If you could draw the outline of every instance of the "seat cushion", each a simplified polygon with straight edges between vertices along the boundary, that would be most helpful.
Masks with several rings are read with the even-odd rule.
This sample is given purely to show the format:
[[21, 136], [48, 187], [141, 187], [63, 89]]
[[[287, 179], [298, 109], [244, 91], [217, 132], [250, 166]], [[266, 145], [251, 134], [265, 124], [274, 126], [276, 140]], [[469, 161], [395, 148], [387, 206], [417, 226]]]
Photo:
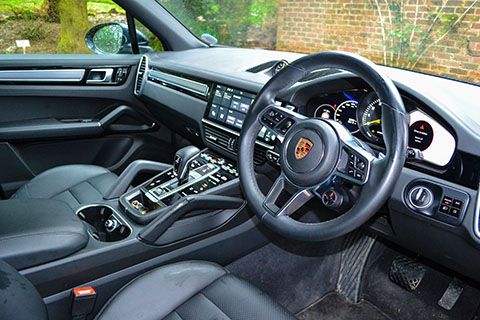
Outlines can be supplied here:
[[153, 270], [135, 279], [118, 291], [105, 305], [95, 319], [100, 320], [113, 319], [120, 320], [124, 319], [149, 320], [166, 319], [170, 320], [209, 319], [294, 319], [296, 318], [265, 294], [249, 283], [236, 277], [223, 268], [213, 263], [197, 261], [188, 261], [168, 265]]
[[28, 198], [39, 199], [53, 199], [63, 201], [70, 205], [72, 208], [82, 204], [95, 202], [101, 200], [115, 183], [118, 177], [107, 169], [99, 166], [89, 165], [68, 165], [57, 167], [44, 171], [20, 188], [10, 199], [24, 199]]
[[47, 311], [42, 299], [38, 292], [32, 284], [16, 270], [0, 259], [0, 299], [1, 303], [0, 312], [0, 319], [20, 320], [23, 319], [33, 319], [40, 320], [47, 319]]

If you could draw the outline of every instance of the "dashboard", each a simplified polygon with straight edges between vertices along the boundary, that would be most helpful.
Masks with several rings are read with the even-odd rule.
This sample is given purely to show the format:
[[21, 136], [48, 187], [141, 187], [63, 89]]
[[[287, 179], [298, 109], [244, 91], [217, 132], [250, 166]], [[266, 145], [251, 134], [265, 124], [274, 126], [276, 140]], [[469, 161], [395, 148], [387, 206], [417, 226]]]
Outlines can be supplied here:
[[[382, 120], [382, 108], [385, 107], [373, 91], [365, 89], [352, 89], [348, 90], [328, 93], [311, 98], [304, 107], [299, 108], [300, 112], [308, 117], [332, 119], [342, 124], [356, 137], [377, 146], [383, 147]], [[406, 116], [409, 124], [409, 147], [421, 151], [423, 156], [423, 160], [439, 167], [444, 167], [451, 161], [455, 152], [456, 142], [454, 135], [434, 118], [421, 110], [418, 104], [403, 94], [403, 99], [407, 112]]]
[[[480, 264], [480, 204], [479, 200], [480, 166], [480, 114], [474, 97], [480, 94], [480, 87], [446, 79], [393, 68], [379, 67], [389, 75], [399, 90], [406, 108], [405, 116], [409, 127], [409, 147], [422, 152], [423, 159], [407, 159], [390, 199], [374, 219], [368, 223], [370, 228], [387, 239], [436, 261], [441, 264], [480, 281], [476, 266]], [[138, 71], [135, 93], [157, 119], [174, 131], [200, 146], [205, 146], [235, 162], [238, 158], [238, 144], [244, 119], [257, 94], [270, 79], [272, 75], [257, 66], [274, 65], [272, 61], [292, 61], [302, 55], [283, 52], [227, 48], [210, 48], [172, 52], [150, 53], [142, 57]], [[342, 124], [357, 138], [379, 152], [384, 152], [382, 125], [382, 108], [389, 107], [382, 104], [366, 83], [354, 75], [339, 71], [319, 71], [276, 96], [277, 104], [307, 116], [332, 119]], [[274, 134], [263, 128], [255, 144], [254, 163], [264, 170], [263, 164], [277, 164], [281, 141]], [[417, 207], [415, 195], [426, 188], [431, 191], [433, 206], [427, 211]], [[460, 208], [453, 206], [453, 202], [460, 204]]]

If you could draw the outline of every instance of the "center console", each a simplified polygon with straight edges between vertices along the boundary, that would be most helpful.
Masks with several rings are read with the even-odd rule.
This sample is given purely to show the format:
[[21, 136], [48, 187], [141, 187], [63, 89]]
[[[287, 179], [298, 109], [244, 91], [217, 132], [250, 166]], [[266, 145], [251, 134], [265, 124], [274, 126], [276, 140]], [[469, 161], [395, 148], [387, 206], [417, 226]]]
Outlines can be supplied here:
[[120, 202], [128, 216], [138, 223], [144, 224], [149, 222], [155, 218], [160, 209], [167, 207], [182, 198], [191, 195], [195, 195], [212, 191], [232, 181], [238, 177], [238, 173], [236, 163], [210, 150], [206, 149], [194, 156], [188, 164], [189, 173], [184, 182], [180, 183], [178, 178], [178, 174], [173, 167], [161, 173], [130, 191], [120, 198]]

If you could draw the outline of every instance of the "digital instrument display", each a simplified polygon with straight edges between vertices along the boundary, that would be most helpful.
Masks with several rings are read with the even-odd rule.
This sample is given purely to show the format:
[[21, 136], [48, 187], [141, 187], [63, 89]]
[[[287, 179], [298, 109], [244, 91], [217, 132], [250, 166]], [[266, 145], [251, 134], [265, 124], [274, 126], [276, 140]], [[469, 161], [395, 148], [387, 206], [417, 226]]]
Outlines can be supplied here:
[[[212, 102], [208, 111], [208, 119], [215, 121], [238, 130], [242, 128], [247, 113], [255, 98], [255, 95], [250, 93], [235, 89], [219, 85], [216, 85]], [[274, 141], [276, 137], [273, 133], [265, 128], [262, 128], [259, 134], [259, 137], [266, 142]]]

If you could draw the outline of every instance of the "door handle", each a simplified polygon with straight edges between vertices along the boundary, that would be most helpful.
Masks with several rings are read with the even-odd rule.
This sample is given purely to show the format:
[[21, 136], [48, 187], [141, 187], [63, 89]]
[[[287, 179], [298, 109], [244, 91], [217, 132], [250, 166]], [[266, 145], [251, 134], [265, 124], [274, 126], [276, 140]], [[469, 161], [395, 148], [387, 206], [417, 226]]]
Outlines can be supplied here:
[[100, 69], [93, 69], [89, 72], [86, 83], [89, 84], [108, 84], [112, 83], [113, 68], [104, 68]]

